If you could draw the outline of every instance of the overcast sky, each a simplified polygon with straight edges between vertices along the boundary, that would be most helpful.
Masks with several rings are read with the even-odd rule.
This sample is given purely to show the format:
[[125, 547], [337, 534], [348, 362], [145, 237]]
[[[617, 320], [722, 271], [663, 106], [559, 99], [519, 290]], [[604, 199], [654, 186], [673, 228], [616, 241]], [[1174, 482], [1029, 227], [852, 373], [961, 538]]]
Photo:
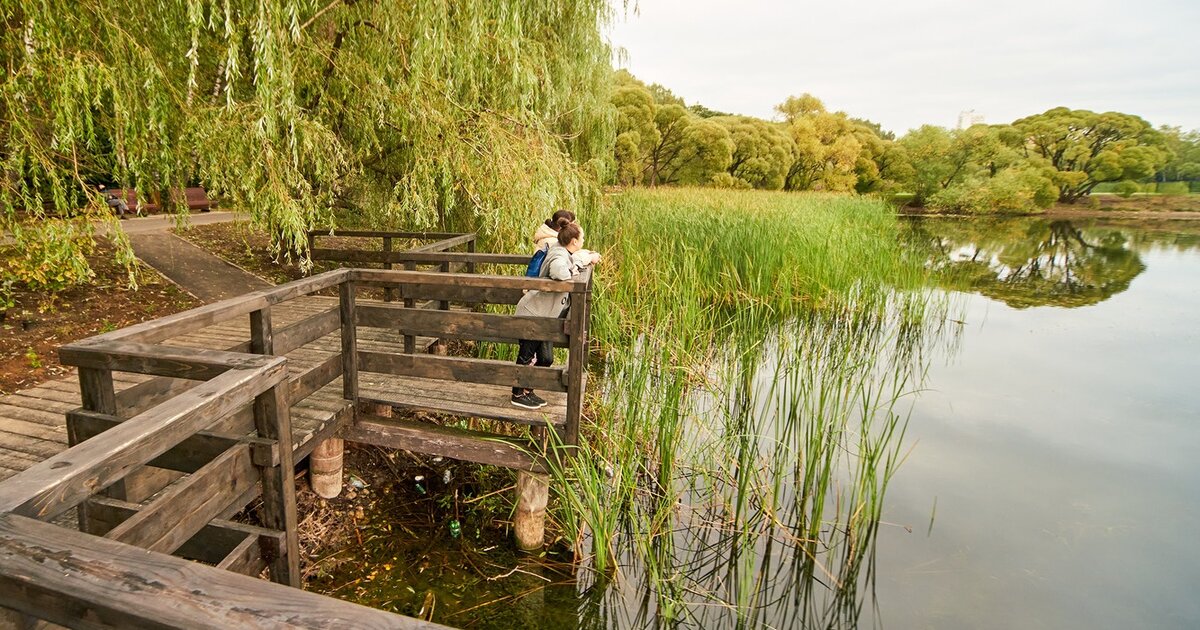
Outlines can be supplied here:
[[756, 0], [637, 0], [638, 11], [618, 16], [609, 32], [611, 43], [625, 51], [618, 63], [643, 80], [662, 84], [687, 101], [722, 111], [771, 118], [774, 106], [789, 95], [811, 92], [831, 109], [870, 119], [899, 134], [925, 123], [953, 127], [961, 111], [974, 109], [989, 123], [1004, 123], [1057, 106], [1138, 114], [1156, 126], [1166, 124], [1200, 130], [1200, 0], [1010, 0], [1002, 3], [965, 0], [852, 0], [840, 2], [791, 2]]

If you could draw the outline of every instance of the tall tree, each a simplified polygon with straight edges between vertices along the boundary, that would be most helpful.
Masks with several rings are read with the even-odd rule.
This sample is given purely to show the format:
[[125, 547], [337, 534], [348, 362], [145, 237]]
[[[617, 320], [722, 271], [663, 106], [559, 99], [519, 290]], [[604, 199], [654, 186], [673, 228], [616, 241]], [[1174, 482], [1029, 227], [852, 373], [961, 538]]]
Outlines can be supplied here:
[[1170, 158], [1161, 135], [1140, 117], [1115, 112], [1099, 113], [1060, 107], [1015, 121], [1012, 125], [1024, 135], [1027, 155], [1035, 155], [1047, 161], [1055, 170], [1061, 201], [1071, 203], [1088, 194], [1101, 182], [1147, 178], [1154, 174]]
[[[6, 73], [0, 83], [0, 226], [23, 239], [37, 239], [42, 218], [96, 216], [101, 210], [93, 184], [106, 179], [148, 193], [199, 182], [271, 230], [283, 250], [303, 248], [305, 228], [330, 220], [333, 206], [351, 207], [372, 223], [479, 228], [494, 238], [515, 241], [520, 217], [593, 199], [612, 162], [614, 118], [609, 100], [609, 50], [599, 31], [611, 11], [605, 0], [467, 0], [460, 2], [196, 0], [144, 3], [131, 0], [0, 0], [0, 65]], [[94, 203], [80, 211], [79, 202], [90, 196]]]

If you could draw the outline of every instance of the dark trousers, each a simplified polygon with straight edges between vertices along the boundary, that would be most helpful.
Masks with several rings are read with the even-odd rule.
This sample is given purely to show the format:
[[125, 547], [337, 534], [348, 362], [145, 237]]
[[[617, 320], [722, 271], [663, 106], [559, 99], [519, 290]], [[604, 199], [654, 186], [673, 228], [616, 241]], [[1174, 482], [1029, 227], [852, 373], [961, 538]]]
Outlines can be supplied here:
[[[519, 365], [531, 365], [536, 357], [536, 365], [540, 367], [550, 367], [553, 363], [553, 343], [548, 341], [519, 340], [518, 356], [515, 362]], [[512, 392], [514, 396], [521, 395], [527, 388], [513, 387]]]

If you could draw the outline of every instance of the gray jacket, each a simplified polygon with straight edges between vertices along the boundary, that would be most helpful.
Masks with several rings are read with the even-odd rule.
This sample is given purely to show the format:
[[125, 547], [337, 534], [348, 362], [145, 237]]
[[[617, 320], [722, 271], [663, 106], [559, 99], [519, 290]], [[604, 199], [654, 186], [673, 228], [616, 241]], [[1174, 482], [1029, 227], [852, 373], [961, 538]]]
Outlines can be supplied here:
[[[570, 294], [566, 292], [553, 292], [534, 290], [529, 290], [517, 304], [516, 316], [559, 317], [569, 306]], [[554, 244], [549, 249], [541, 267], [539, 277], [557, 280], [569, 280], [582, 268], [564, 246]]]

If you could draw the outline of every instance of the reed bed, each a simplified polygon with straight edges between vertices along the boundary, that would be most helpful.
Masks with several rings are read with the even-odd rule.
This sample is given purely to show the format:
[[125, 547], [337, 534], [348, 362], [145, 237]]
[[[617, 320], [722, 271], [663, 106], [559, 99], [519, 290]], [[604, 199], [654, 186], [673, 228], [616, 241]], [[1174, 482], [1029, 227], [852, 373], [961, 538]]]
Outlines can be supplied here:
[[921, 386], [928, 346], [945, 341], [943, 302], [927, 289], [925, 266], [901, 242], [895, 217], [882, 202], [860, 197], [675, 189], [627, 192], [610, 197], [593, 216], [583, 216], [588, 246], [607, 256], [597, 271], [592, 330], [602, 362], [590, 393], [588, 427], [575, 457], [553, 471], [555, 527], [576, 550], [582, 588], [595, 602], [581, 609], [583, 626], [632, 627], [680, 622], [702, 625], [851, 627], [856, 624], [871, 575], [871, 559], [888, 481], [902, 459], [907, 395]]

